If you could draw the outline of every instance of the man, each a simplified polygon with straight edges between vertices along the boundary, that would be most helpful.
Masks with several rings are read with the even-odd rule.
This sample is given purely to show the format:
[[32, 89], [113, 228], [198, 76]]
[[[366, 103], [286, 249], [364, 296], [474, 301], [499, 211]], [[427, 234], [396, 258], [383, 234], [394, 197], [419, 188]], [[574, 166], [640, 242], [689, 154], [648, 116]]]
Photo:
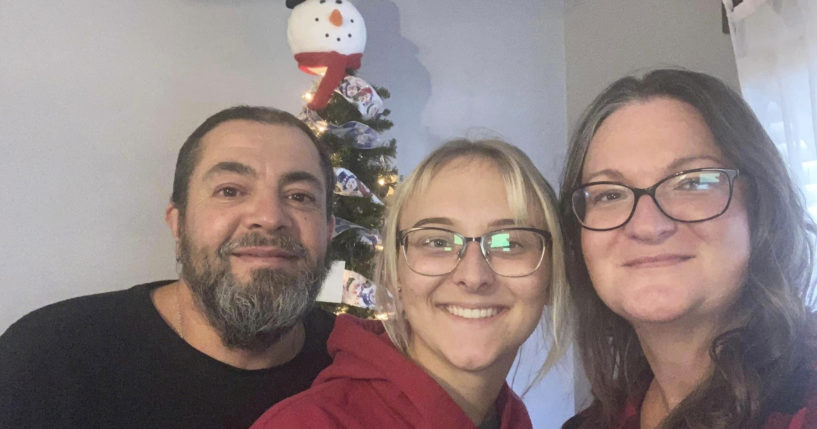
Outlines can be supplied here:
[[334, 175], [326, 149], [303, 123], [288, 113], [266, 108], [241, 106], [221, 111], [201, 124], [182, 146], [177, 162], [172, 196], [165, 218], [176, 240], [180, 279], [136, 286], [126, 290], [76, 298], [45, 307], [22, 318], [0, 336], [0, 427], [169, 427], [200, 428], [247, 427], [271, 405], [308, 387], [319, 371], [331, 362], [324, 345], [335, 319], [312, 306], [328, 268], [325, 257], [334, 224], [331, 208]]

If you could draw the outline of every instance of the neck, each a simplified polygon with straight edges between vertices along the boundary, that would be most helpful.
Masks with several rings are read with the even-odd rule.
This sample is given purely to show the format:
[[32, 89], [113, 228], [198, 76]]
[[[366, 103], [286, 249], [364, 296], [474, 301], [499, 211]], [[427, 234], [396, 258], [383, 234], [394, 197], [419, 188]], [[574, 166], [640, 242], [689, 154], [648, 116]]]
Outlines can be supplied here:
[[304, 326], [299, 323], [266, 348], [258, 350], [250, 350], [231, 348], [224, 345], [219, 333], [209, 322], [204, 314], [198, 309], [191, 291], [183, 279], [155, 290], [152, 296], [154, 304], [164, 319], [179, 335], [187, 343], [201, 352], [217, 360], [237, 368], [250, 370], [270, 368], [290, 361], [302, 349], [305, 338]]
[[417, 364], [441, 386], [476, 426], [496, 414], [496, 401], [512, 363], [515, 355], [503, 356], [500, 361], [488, 368], [471, 371], [455, 367], [448, 362], [444, 362], [435, 355], [424, 348], [414, 348], [410, 343], [408, 352], [409, 358]]
[[707, 378], [712, 371], [712, 363], [709, 353], [716, 331], [712, 325], [697, 324], [693, 326], [682, 326], [678, 324], [649, 324], [634, 327], [638, 338], [654, 376], [642, 404], [642, 428], [654, 427]]

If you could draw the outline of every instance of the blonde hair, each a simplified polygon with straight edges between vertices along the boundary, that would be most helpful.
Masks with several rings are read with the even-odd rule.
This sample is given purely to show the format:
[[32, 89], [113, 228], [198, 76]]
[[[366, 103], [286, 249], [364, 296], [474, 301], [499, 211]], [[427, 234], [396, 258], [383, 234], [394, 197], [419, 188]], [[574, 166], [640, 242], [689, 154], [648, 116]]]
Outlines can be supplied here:
[[[396, 347], [405, 354], [410, 340], [410, 326], [404, 316], [402, 304], [399, 297], [398, 261], [400, 257], [399, 228], [400, 215], [407, 202], [427, 187], [435, 175], [453, 161], [468, 158], [488, 161], [497, 167], [504, 180], [508, 196], [508, 203], [516, 221], [521, 224], [539, 220], [544, 223], [543, 227], [551, 233], [549, 293], [550, 310], [549, 317], [542, 317], [540, 322], [545, 340], [550, 339], [552, 346], [534, 381], [538, 381], [565, 353], [566, 347], [563, 340], [567, 332], [568, 285], [566, 279], [562, 236], [558, 216], [555, 192], [526, 155], [513, 145], [497, 140], [471, 140], [457, 139], [446, 143], [430, 154], [398, 187], [387, 208], [383, 230], [383, 251], [379, 253], [375, 274], [377, 311], [382, 315], [385, 328]], [[533, 212], [529, 209], [532, 204], [536, 207]]]

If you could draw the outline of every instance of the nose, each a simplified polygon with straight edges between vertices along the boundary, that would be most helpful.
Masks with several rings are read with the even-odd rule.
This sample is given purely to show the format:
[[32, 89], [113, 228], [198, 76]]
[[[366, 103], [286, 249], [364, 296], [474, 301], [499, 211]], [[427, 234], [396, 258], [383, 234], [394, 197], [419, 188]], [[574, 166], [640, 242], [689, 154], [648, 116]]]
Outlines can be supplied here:
[[675, 232], [677, 228], [677, 222], [669, 218], [661, 211], [652, 197], [648, 195], [641, 195], [636, 204], [635, 210], [631, 218], [624, 227], [627, 234], [631, 237], [640, 241], [651, 243], [658, 243], [664, 240]]
[[286, 209], [285, 204], [277, 195], [272, 195], [260, 193], [253, 196], [248, 208], [245, 218], [245, 224], [248, 229], [262, 229], [266, 231], [273, 231], [288, 228], [292, 226], [292, 219]]
[[481, 253], [480, 244], [474, 241], [467, 244], [466, 252], [452, 274], [452, 280], [458, 285], [471, 292], [477, 292], [489, 289], [495, 280], [495, 274]]
[[343, 17], [341, 13], [338, 9], [334, 9], [331, 13], [329, 19], [330, 23], [334, 25], [335, 26], [340, 27], [343, 23]]

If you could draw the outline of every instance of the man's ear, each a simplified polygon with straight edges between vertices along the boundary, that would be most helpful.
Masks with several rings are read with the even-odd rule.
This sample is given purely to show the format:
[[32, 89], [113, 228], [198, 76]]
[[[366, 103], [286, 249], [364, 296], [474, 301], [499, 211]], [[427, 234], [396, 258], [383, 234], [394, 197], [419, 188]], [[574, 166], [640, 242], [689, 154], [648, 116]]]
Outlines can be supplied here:
[[177, 242], [179, 239], [179, 210], [174, 203], [171, 202], [166, 209], [165, 218], [166, 223], [168, 224], [175, 239]]

